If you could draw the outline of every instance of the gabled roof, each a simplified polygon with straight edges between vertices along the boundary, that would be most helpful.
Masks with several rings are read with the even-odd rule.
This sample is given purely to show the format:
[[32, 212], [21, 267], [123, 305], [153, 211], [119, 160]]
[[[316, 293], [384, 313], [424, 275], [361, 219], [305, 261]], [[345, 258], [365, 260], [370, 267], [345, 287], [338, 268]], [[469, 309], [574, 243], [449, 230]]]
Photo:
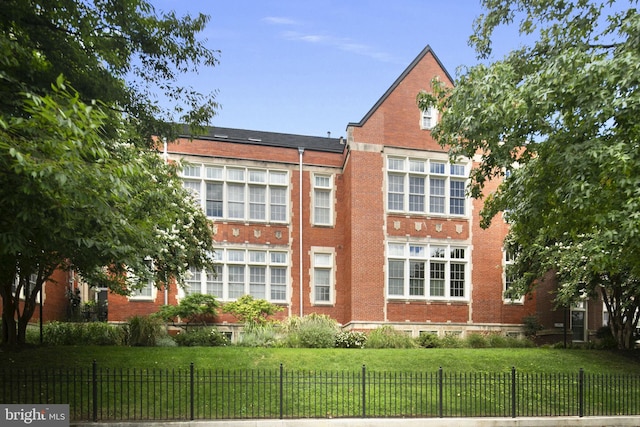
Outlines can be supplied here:
[[415, 67], [429, 53], [431, 53], [438, 65], [444, 72], [447, 78], [452, 82], [454, 81], [452, 77], [438, 58], [429, 45], [427, 45], [395, 81], [360, 121], [356, 123], [353, 122], [348, 124], [348, 126], [361, 127], [373, 114], [379, 107]]
[[297, 149], [302, 148], [309, 150], [325, 152], [341, 153], [345, 150], [345, 145], [341, 138], [337, 138], [310, 136], [262, 131], [219, 127], [209, 127], [206, 134], [194, 136], [186, 134], [179, 135], [183, 138], [191, 138], [205, 140], [236, 143], [258, 146], [266, 146]]

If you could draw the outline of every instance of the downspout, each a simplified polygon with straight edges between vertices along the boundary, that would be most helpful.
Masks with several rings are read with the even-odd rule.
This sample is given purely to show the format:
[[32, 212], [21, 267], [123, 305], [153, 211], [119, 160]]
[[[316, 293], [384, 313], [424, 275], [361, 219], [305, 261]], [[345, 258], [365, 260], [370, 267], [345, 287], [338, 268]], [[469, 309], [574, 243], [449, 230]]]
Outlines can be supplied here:
[[[168, 145], [166, 137], [163, 137], [163, 157], [165, 164], [168, 163]], [[164, 283], [164, 306], [168, 305], [168, 283]]]
[[303, 212], [303, 156], [304, 150], [303, 146], [298, 148], [299, 156], [299, 291], [300, 317], [303, 317], [303, 243], [303, 220], [302, 216]]

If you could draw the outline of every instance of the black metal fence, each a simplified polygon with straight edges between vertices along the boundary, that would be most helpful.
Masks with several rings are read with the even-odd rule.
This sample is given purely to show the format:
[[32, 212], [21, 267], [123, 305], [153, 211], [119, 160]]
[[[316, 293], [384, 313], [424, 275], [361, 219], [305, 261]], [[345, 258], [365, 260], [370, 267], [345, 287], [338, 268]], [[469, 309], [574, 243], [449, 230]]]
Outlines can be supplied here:
[[0, 403], [69, 404], [71, 419], [76, 421], [184, 420], [207, 419], [273, 419], [347, 417], [496, 417], [640, 415], [640, 375], [587, 374], [582, 370], [568, 374], [542, 374], [520, 373], [514, 368], [508, 373], [448, 373], [441, 369], [430, 372], [369, 372], [364, 365], [360, 371], [329, 372], [325, 371], [289, 371], [281, 367], [275, 370], [245, 370], [241, 371], [196, 369], [192, 363], [187, 369], [114, 369], [98, 367], [95, 362], [90, 368], [76, 368], [49, 370], [7, 370], [0, 373]]

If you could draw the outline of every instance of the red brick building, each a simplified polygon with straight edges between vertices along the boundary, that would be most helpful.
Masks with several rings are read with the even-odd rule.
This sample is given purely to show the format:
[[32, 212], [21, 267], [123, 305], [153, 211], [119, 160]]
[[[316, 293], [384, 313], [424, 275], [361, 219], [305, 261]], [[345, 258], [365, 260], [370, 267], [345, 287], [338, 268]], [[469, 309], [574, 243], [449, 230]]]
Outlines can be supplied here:
[[[191, 141], [186, 137], [165, 147], [165, 157], [185, 162], [183, 179], [214, 223], [218, 265], [215, 272], [193, 271], [186, 289], [157, 290], [151, 286], [131, 298], [100, 293], [100, 298], [108, 298], [108, 320], [118, 322], [135, 315], [155, 313], [162, 304], [174, 304], [189, 291], [215, 294], [223, 303], [248, 293], [285, 307], [281, 317], [321, 312], [334, 318], [348, 329], [370, 329], [388, 323], [415, 336], [422, 332], [435, 332], [441, 335], [491, 331], [512, 334], [522, 334], [522, 318], [535, 314], [542, 321], [546, 334], [556, 340], [575, 325], [575, 340], [587, 339], [586, 330], [595, 331], [603, 322], [602, 306], [595, 303], [593, 313], [554, 310], [549, 288], [515, 302], [502, 298], [508, 282], [503, 269], [508, 260], [501, 245], [508, 226], [498, 217], [488, 229], [479, 228], [480, 201], [465, 196], [465, 185], [474, 159], [451, 163], [445, 150], [432, 138], [430, 129], [438, 120], [437, 110], [421, 111], [416, 107], [416, 95], [422, 90], [429, 90], [431, 80], [436, 76], [451, 86], [454, 82], [430, 48], [426, 47], [359, 122], [348, 123], [345, 138], [316, 137], [217, 127]], [[233, 318], [222, 315], [219, 320], [222, 327], [232, 331]]]
[[465, 197], [465, 183], [472, 165], [471, 161], [450, 164], [447, 153], [432, 139], [430, 127], [437, 121], [437, 111], [421, 112], [416, 105], [416, 94], [429, 88], [431, 79], [436, 76], [452, 86], [452, 79], [429, 47], [425, 48], [360, 121], [348, 124], [345, 138], [314, 137], [215, 127], [192, 141], [184, 139], [166, 147], [167, 157], [189, 163], [184, 169], [185, 186], [192, 190], [215, 225], [219, 264], [216, 274], [194, 271], [187, 290], [151, 291], [147, 297], [127, 298], [109, 295], [109, 320], [120, 321], [134, 314], [154, 313], [161, 303], [176, 303], [185, 292], [209, 292], [228, 302], [246, 293], [285, 306], [284, 316], [317, 313], [329, 314], [347, 328], [370, 329], [386, 322], [417, 336], [421, 331], [460, 334], [470, 331], [498, 331], [520, 333], [522, 317], [536, 313], [536, 298], [513, 302], [502, 299], [505, 287], [503, 239], [508, 227], [499, 219], [486, 231], [479, 227], [480, 202]]

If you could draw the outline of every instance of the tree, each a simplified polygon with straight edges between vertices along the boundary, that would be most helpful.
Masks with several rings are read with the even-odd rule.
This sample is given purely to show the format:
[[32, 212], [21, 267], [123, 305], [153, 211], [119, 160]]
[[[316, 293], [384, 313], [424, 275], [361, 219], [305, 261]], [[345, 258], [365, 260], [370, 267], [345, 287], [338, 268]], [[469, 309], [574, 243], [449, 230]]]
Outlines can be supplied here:
[[[32, 317], [42, 285], [56, 269], [75, 269], [91, 286], [104, 286], [123, 295], [151, 280], [159, 287], [181, 284], [188, 267], [211, 267], [212, 234], [208, 220], [183, 189], [175, 165], [165, 164], [155, 149], [158, 138], [177, 135], [176, 121], [196, 128], [207, 123], [217, 108], [214, 98], [178, 84], [178, 77], [185, 72], [217, 64], [216, 54], [196, 38], [208, 20], [206, 16], [176, 18], [175, 13], [163, 13], [158, 17], [153, 7], [145, 0], [8, 0], [0, 3], [0, 205], [4, 211], [0, 219], [0, 295], [3, 305], [2, 342], [12, 344], [24, 342], [27, 321]], [[171, 109], [163, 108], [157, 93], [163, 93], [175, 107]]]
[[43, 96], [50, 92], [50, 86], [61, 74], [78, 91], [81, 100], [87, 104], [99, 99], [106, 107], [105, 111], [114, 122], [119, 124], [123, 113], [133, 119], [142, 141], [151, 142], [151, 136], [174, 137], [178, 128], [175, 123], [185, 123], [197, 129], [208, 122], [216, 111], [215, 93], [204, 95], [189, 87], [178, 84], [179, 75], [189, 71], [200, 71], [217, 63], [217, 52], [210, 49], [195, 36], [204, 29], [209, 17], [204, 15], [177, 17], [174, 12], [158, 12], [147, 0], [3, 0], [0, 4], [0, 111], [11, 116], [24, 116], [22, 91]]
[[[440, 144], [450, 147], [451, 155], [480, 159], [471, 176], [470, 194], [480, 198], [485, 184], [490, 179], [505, 178], [497, 191], [487, 197], [482, 212], [482, 225], [486, 228], [501, 210], [510, 224], [507, 245], [518, 253], [514, 267], [518, 277], [514, 289], [520, 293], [530, 292], [547, 271], [554, 271], [559, 287], [556, 301], [565, 307], [586, 296], [601, 294], [610, 315], [610, 326], [620, 348], [632, 348], [640, 302], [640, 190], [640, 127], [637, 120], [640, 115], [640, 16], [630, 1], [627, 9], [614, 2], [546, 0], [483, 0], [486, 13], [477, 19], [470, 41], [481, 59], [491, 61], [464, 69], [451, 89], [434, 80], [432, 93], [418, 94], [418, 106], [436, 105], [442, 111], [441, 120], [433, 132]], [[532, 41], [498, 60], [493, 60], [491, 39], [497, 27], [511, 24], [518, 20], [520, 34]]]
[[189, 266], [204, 268], [212, 266], [213, 236], [208, 220], [183, 187], [177, 172], [177, 165], [166, 164], [156, 152], [142, 148], [129, 140], [139, 137], [136, 130], [121, 124], [117, 140], [104, 135], [102, 126], [108, 117], [100, 107], [83, 104], [78, 93], [66, 88], [61, 77], [48, 96], [26, 95], [25, 117], [0, 117], [0, 198], [4, 212], [0, 222], [0, 295], [3, 301], [2, 342], [11, 344], [24, 343], [27, 323], [33, 314], [42, 285], [56, 269], [75, 269], [92, 286], [108, 287], [114, 292], [125, 294], [153, 280], [158, 287], [181, 284]]

